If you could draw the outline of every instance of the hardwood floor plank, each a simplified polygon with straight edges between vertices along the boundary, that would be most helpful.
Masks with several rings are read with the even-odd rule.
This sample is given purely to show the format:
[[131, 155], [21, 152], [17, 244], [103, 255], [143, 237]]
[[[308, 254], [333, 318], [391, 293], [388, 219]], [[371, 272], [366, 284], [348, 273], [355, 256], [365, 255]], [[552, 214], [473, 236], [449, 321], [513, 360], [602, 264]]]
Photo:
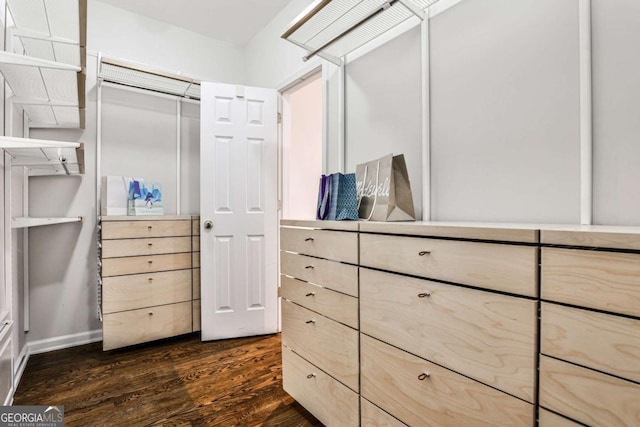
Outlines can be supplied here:
[[65, 405], [65, 425], [76, 426], [317, 426], [322, 424], [282, 390], [282, 382], [280, 334], [268, 336], [243, 338], [202, 343], [196, 334], [160, 342], [106, 352], [102, 351], [101, 343], [97, 343], [31, 356], [14, 398], [14, 405]]

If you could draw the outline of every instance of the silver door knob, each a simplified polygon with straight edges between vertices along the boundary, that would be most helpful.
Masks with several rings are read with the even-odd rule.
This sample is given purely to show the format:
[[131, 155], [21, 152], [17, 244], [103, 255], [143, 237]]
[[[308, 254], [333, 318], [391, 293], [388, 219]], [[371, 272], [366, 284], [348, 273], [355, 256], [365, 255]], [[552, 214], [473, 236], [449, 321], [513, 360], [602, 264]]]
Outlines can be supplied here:
[[204, 228], [207, 229], [213, 229], [213, 222], [210, 220], [206, 220], [204, 223]]

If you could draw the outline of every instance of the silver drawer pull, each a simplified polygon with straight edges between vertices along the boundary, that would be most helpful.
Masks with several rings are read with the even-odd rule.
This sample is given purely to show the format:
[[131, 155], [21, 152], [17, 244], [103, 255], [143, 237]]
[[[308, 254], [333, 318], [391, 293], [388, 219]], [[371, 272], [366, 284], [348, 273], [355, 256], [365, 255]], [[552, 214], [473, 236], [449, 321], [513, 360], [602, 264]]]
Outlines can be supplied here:
[[309, 324], [315, 323], [315, 320], [311, 319], [313, 320], [309, 320], [304, 323]]
[[428, 291], [424, 291], [426, 292], [419, 293], [418, 296], [420, 298], [430, 297], [431, 295], [432, 294]]
[[431, 251], [427, 250], [423, 250], [425, 251], [420, 251], [418, 254], [419, 256], [423, 256], [431, 254]]
[[311, 237], [309, 237], [304, 240], [306, 241], [313, 241], [315, 240]]
[[315, 296], [315, 292], [310, 292], [305, 295], [307, 297], [311, 296]]
[[422, 381], [431, 376], [429, 372], [423, 372], [418, 376], [418, 380]]
[[305, 266], [305, 269], [314, 269], [314, 266], [312, 265], [307, 265], [309, 266]]
[[310, 379], [316, 377], [316, 374], [314, 373], [309, 373], [311, 374], [307, 375], [307, 379]]

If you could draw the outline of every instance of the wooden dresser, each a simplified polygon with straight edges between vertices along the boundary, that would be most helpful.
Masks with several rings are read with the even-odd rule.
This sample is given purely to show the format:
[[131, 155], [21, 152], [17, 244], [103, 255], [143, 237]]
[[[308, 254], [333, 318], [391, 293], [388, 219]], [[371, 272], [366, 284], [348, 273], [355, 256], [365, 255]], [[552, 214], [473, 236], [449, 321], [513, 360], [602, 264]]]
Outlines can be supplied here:
[[193, 216], [162, 216], [106, 216], [101, 219], [101, 263], [103, 330], [103, 349], [107, 350], [188, 333], [199, 329], [199, 304], [193, 301], [199, 301], [199, 294], [194, 296], [194, 290], [199, 288], [199, 276], [193, 268], [199, 266], [199, 252], [194, 251], [194, 244], [198, 239], [193, 234]]
[[542, 231], [541, 296], [540, 421], [540, 426], [579, 426], [571, 419], [589, 426], [640, 426], [640, 234], [621, 227], [577, 227]]
[[358, 288], [358, 223], [281, 221], [281, 280], [280, 295], [282, 299], [283, 388], [327, 426], [359, 426], [359, 383]]
[[[389, 224], [372, 222], [360, 224], [360, 258], [361, 388], [363, 420], [371, 418], [372, 411], [411, 426], [533, 426], [535, 421], [538, 289], [538, 231], [531, 229], [509, 229], [437, 226], [422, 224]], [[362, 425], [376, 425], [375, 421], [368, 423]]]

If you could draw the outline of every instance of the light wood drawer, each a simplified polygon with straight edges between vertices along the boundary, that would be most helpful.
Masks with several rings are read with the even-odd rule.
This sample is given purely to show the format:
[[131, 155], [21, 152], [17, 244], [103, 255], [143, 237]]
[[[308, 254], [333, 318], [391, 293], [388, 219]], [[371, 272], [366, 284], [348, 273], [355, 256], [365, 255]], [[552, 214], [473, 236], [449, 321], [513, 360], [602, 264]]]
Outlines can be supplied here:
[[406, 427], [406, 425], [373, 404], [365, 399], [361, 398], [361, 427]]
[[200, 237], [199, 235], [197, 236], [192, 236], [192, 251], [197, 252], [201, 251], [200, 250]]
[[107, 314], [103, 316], [103, 349], [108, 350], [188, 333], [192, 332], [192, 306], [191, 301], [143, 309]]
[[358, 395], [348, 388], [310, 363], [300, 357], [287, 348], [282, 348], [283, 389], [326, 426], [359, 426]]
[[199, 236], [200, 234], [200, 221], [199, 216], [197, 219], [193, 219], [191, 225], [192, 229], [191, 230], [191, 234], [195, 236]]
[[614, 375], [640, 382], [640, 320], [594, 312], [580, 309], [565, 307], [549, 303], [542, 303], [541, 328], [542, 340], [541, 345], [542, 353]]
[[287, 251], [339, 261], [355, 264], [358, 262], [358, 234], [347, 232], [323, 230], [292, 228], [281, 227], [281, 249]]
[[534, 406], [523, 401], [393, 347], [361, 333], [361, 395], [365, 398], [410, 426], [503, 426], [507, 427], [524, 426], [531, 427], [534, 423]]
[[109, 277], [103, 279], [103, 313], [109, 313], [187, 301], [191, 300], [191, 270], [178, 270], [166, 272]]
[[180, 220], [176, 221], [102, 221], [102, 240], [113, 239], [145, 238], [162, 237], [191, 236], [191, 221]]
[[201, 330], [201, 301], [200, 299], [196, 299], [194, 300], [193, 301], [193, 331], [196, 332]]
[[640, 426], [640, 385], [638, 384], [594, 371], [542, 355], [540, 361], [540, 405], [587, 425], [614, 427]]
[[200, 266], [200, 252], [193, 252], [192, 255], [192, 260], [191, 260], [193, 268], [199, 268]]
[[200, 268], [196, 268], [192, 269], [192, 298], [195, 299], [200, 299], [201, 292], [200, 281]]
[[486, 243], [455, 241], [421, 238], [367, 234], [360, 233], [360, 265], [365, 266], [490, 289], [530, 296], [537, 296], [537, 287], [538, 256], [536, 247]]
[[554, 413], [543, 408], [539, 408], [539, 427], [581, 427], [582, 425], [574, 422], [568, 419]]
[[561, 302], [618, 313], [626, 314], [640, 317], [640, 254], [619, 253], [552, 248], [542, 248], [542, 299]]
[[405, 350], [521, 398], [534, 403], [535, 390], [537, 327], [537, 303], [531, 300], [407, 277], [360, 268], [360, 305], [361, 331]]
[[102, 273], [103, 277], [132, 274], [157, 272], [184, 269], [191, 269], [191, 253], [184, 253], [180, 254], [158, 255], [117, 258], [110, 258], [102, 260]]
[[170, 238], [152, 238], [132, 239], [104, 240], [102, 243], [102, 258], [122, 257], [148, 255], [178, 253], [191, 252], [191, 237], [172, 237]]
[[287, 275], [350, 295], [358, 297], [358, 267], [338, 262], [290, 253], [281, 251], [281, 273]]
[[358, 391], [358, 371], [359, 367], [358, 354], [358, 334], [355, 330], [283, 299], [281, 307], [282, 311], [282, 343], [353, 390]]
[[285, 276], [281, 276], [281, 283], [280, 296], [321, 314], [332, 319], [356, 329], [358, 328], [358, 299], [347, 295], [343, 294], [318, 286]]

